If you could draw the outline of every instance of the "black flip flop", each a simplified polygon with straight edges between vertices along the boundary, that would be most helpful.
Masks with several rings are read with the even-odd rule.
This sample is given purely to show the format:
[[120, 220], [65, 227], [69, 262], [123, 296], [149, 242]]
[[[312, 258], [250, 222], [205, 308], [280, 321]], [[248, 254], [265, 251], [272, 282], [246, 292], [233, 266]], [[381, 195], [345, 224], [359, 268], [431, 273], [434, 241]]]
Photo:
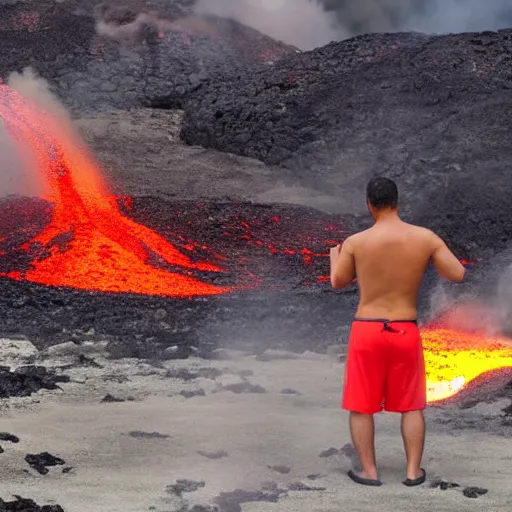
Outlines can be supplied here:
[[404, 485], [409, 487], [416, 486], [420, 485], [424, 483], [426, 479], [426, 471], [422, 468], [420, 468], [422, 472], [421, 476], [415, 479], [406, 478], [403, 482]]
[[358, 475], [353, 471], [349, 469], [348, 474], [352, 481], [356, 483], [363, 485], [370, 486], [382, 486], [382, 482], [379, 480], [369, 479], [362, 477]]

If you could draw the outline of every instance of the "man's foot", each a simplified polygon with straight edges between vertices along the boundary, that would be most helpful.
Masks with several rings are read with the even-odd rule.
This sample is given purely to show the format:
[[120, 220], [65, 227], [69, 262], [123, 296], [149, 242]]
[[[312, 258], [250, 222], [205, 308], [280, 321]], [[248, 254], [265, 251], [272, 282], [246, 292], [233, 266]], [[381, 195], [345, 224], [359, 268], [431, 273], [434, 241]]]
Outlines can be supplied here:
[[422, 468], [419, 470], [421, 471], [421, 475], [414, 479], [408, 478], [406, 478], [403, 482], [404, 485], [410, 487], [420, 485], [424, 483], [426, 479], [426, 471]]
[[348, 475], [351, 479], [353, 481], [356, 483], [363, 485], [370, 486], [381, 486], [382, 484], [381, 480], [375, 479], [367, 478], [354, 472], [353, 470], [349, 470]]

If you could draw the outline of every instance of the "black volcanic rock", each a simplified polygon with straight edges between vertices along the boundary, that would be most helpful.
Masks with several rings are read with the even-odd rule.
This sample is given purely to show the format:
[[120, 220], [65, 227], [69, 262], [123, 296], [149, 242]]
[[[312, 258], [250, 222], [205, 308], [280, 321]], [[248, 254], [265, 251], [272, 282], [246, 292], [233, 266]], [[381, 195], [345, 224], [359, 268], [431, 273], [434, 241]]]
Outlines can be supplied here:
[[59, 505], [45, 505], [41, 506], [37, 504], [34, 500], [21, 497], [22, 496], [15, 496], [15, 499], [11, 501], [5, 501], [0, 498], [0, 512], [64, 512], [64, 509]]
[[235, 21], [213, 17], [190, 16], [190, 1], [153, 2], [151, 13], [145, 2], [132, 0], [113, 6], [105, 1], [102, 7], [99, 1], [87, 2], [76, 0], [61, 2], [28, 0], [10, 5], [0, 5], [0, 45], [11, 49], [0, 56], [0, 78], [5, 78], [12, 72], [31, 66], [42, 76], [49, 81], [60, 97], [73, 110], [95, 110], [113, 106], [121, 108], [144, 104], [167, 108], [180, 106], [189, 93], [218, 76], [236, 76], [248, 67], [261, 66], [295, 50]]
[[29, 365], [19, 367], [12, 371], [7, 367], [0, 367], [0, 398], [6, 398], [12, 396], [20, 397], [24, 396], [28, 396], [42, 389], [46, 389], [50, 390], [59, 389], [58, 383], [65, 382], [69, 382], [69, 377], [65, 375], [57, 375], [43, 366], [36, 366]]
[[28, 465], [42, 475], [45, 475], [49, 472], [48, 467], [60, 465], [64, 465], [65, 461], [62, 459], [53, 455], [48, 452], [44, 452], [37, 454], [26, 454], [25, 459]]
[[338, 196], [341, 211], [364, 212], [364, 184], [374, 174], [384, 174], [397, 180], [403, 192], [403, 211], [410, 220], [432, 227], [448, 239], [461, 255], [479, 256], [486, 248], [503, 249], [512, 237], [510, 218], [512, 207], [509, 197], [509, 164], [512, 153], [509, 143], [512, 78], [512, 29], [498, 32], [429, 37], [424, 35], [403, 33], [362, 36], [282, 59], [271, 68], [249, 71], [236, 79], [216, 80], [194, 92], [187, 104], [182, 136], [186, 142], [257, 158], [276, 167], [276, 174], [300, 185]]

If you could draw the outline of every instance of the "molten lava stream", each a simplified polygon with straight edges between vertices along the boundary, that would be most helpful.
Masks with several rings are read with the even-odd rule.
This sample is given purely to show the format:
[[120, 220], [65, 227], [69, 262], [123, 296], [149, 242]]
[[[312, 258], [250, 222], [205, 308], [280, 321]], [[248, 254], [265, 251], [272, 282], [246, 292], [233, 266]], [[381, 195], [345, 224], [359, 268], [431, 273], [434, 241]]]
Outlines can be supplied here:
[[[72, 126], [63, 116], [50, 115], [9, 87], [0, 84], [0, 114], [19, 147], [21, 155], [29, 156], [26, 164], [32, 167], [35, 161], [38, 173], [42, 175], [49, 190], [46, 199], [54, 205], [52, 221], [31, 243], [50, 250], [44, 257], [32, 262], [32, 268], [24, 272], [11, 272], [5, 275], [13, 279], [24, 280], [50, 285], [108, 292], [125, 292], [180, 297], [226, 293], [230, 289], [216, 286], [203, 282], [192, 275], [197, 271], [220, 272], [220, 268], [209, 263], [193, 262], [161, 236], [149, 229], [123, 216], [119, 211], [114, 199], [110, 198], [98, 165], [74, 133]], [[158, 259], [161, 268], [152, 265]], [[178, 266], [180, 273], [174, 271]]]
[[455, 395], [474, 379], [487, 372], [503, 368], [512, 368], [512, 340], [480, 334], [473, 334], [441, 328], [427, 328], [421, 331], [425, 355], [427, 382], [427, 401], [431, 403], [449, 398]]

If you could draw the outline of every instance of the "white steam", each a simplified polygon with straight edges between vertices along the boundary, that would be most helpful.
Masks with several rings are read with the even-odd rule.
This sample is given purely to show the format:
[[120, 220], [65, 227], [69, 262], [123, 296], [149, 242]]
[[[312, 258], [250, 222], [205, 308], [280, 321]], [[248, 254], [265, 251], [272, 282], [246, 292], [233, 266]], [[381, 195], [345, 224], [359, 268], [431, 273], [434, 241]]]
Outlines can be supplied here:
[[[15, 139], [15, 133], [9, 123], [8, 114], [5, 119], [0, 115], [0, 195], [4, 196], [13, 195], [33, 197], [44, 196], [48, 190], [46, 182], [39, 169], [35, 155], [30, 150], [21, 150], [19, 144]], [[59, 115], [62, 119], [67, 115], [65, 111], [59, 104], [49, 90], [48, 83], [35, 75], [32, 69], [28, 68], [22, 73], [13, 73], [9, 76], [7, 84], [26, 98], [31, 100], [44, 110], [51, 110], [53, 115]]]
[[376, 32], [414, 31], [440, 34], [473, 31], [495, 30], [512, 26], [512, 3], [508, 0], [356, 0], [323, 0], [323, 5], [328, 9], [336, 13], [342, 32], [353, 34]]
[[195, 9], [195, 13], [201, 15], [214, 15], [227, 18], [231, 18], [245, 25], [255, 29], [275, 39], [294, 46], [303, 50], [313, 49], [340, 38], [340, 33], [336, 26], [335, 14], [326, 12], [316, 0], [198, 0]]
[[195, 7], [196, 14], [209, 14], [230, 18], [255, 29], [273, 38], [295, 46], [303, 50], [307, 50], [324, 45], [334, 40], [340, 40], [363, 33], [380, 32], [413, 31], [438, 34], [490, 30], [512, 27], [512, 3], [508, 0], [405, 0], [198, 0]]

